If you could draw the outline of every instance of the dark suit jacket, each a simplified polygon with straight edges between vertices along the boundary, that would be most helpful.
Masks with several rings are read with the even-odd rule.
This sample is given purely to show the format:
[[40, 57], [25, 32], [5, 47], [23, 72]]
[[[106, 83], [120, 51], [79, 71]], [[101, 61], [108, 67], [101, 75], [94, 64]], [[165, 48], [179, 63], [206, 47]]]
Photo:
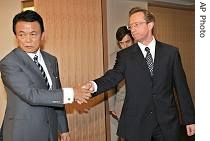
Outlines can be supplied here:
[[181, 61], [180, 55], [178, 49], [169, 45], [157, 41], [156, 46], [154, 66], [154, 75], [152, 79], [144, 57], [137, 43], [128, 48], [121, 51], [117, 53], [117, 59], [115, 65], [113, 69], [106, 72], [105, 75], [98, 79], [94, 80], [98, 87], [97, 93], [93, 93], [94, 96], [111, 88], [117, 85], [121, 80], [125, 79], [126, 91], [126, 95], [120, 119], [119, 124], [118, 131], [118, 135], [128, 139], [128, 141], [149, 141], [154, 127], [153, 123], [158, 122], [167, 141], [179, 141], [179, 120], [175, 100], [173, 93], [174, 88], [178, 97], [184, 124], [189, 124], [194, 123], [194, 108], [187, 83], [185, 74], [182, 66]]
[[44, 60], [50, 75], [52, 82], [53, 87], [52, 90], [48, 90], [45, 81], [42, 76], [40, 71], [36, 65], [30, 57], [23, 51], [19, 48], [16, 48], [5, 57], [1, 60], [0, 65], [1, 76], [7, 93], [7, 104], [5, 116], [4, 120], [3, 133], [3, 139], [6, 141], [48, 141], [49, 138], [52, 141], [57, 141], [58, 137], [58, 132], [68, 132], [68, 127], [66, 115], [64, 107], [62, 103], [63, 99], [57, 61], [55, 57], [45, 52], [41, 51]]

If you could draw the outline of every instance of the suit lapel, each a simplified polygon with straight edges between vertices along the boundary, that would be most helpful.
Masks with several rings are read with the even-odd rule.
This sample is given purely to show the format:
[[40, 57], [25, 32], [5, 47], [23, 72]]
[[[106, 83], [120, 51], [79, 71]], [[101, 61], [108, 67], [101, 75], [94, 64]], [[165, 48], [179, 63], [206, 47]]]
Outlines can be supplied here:
[[51, 78], [52, 82], [52, 87], [53, 89], [53, 85], [55, 84], [55, 81], [53, 73], [53, 65], [51, 61], [50, 61], [48, 56], [47, 55], [47, 54], [42, 51], [41, 52], [42, 56], [46, 66], [49, 74]]
[[150, 72], [146, 63], [146, 61], [140, 48], [137, 43], [135, 44], [134, 45], [134, 57], [137, 63], [138, 63], [138, 67], [139, 65], [142, 70], [143, 68], [143, 72], [144, 70], [146, 74], [147, 73], [149, 76], [150, 74]]
[[29, 68], [31, 68], [36, 72], [42, 77], [42, 75], [39, 69], [35, 63], [33, 61], [27, 54], [27, 53], [22, 50], [23, 49], [18, 48], [17, 47], [14, 51], [17, 56], [21, 58], [22, 61], [23, 59], [23, 65]]
[[[18, 48], [17, 47], [14, 51], [17, 56], [23, 61], [23, 65], [28, 69], [30, 69], [31, 72], [35, 71], [35, 73], [39, 74], [40, 78], [41, 81], [43, 78], [43, 83], [45, 83], [45, 82], [41, 73], [41, 72], [37, 66], [33, 61], [27, 54], [27, 53], [22, 50], [23, 49]], [[42, 51], [41, 52], [42, 56], [45, 62], [45, 64], [47, 68], [52, 81], [52, 85], [56, 84], [55, 83], [55, 80], [53, 76], [53, 69], [52, 64], [48, 58], [47, 54]]]
[[162, 56], [164, 55], [162, 50], [162, 46], [161, 46], [159, 41], [156, 41], [155, 53], [154, 66], [154, 76], [158, 73], [161, 60]]
[[47, 55], [45, 52], [44, 54], [42, 50], [41, 53], [42, 55], [44, 62], [45, 60], [45, 64], [51, 77], [52, 77], [53, 72], [52, 65], [52, 64], [47, 56]]

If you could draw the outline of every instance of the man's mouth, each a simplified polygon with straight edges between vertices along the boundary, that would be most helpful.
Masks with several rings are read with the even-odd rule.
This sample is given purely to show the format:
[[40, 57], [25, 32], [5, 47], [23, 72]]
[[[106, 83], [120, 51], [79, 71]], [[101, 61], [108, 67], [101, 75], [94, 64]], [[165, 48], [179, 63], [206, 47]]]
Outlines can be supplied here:
[[32, 48], [34, 46], [24, 46], [27, 48]]

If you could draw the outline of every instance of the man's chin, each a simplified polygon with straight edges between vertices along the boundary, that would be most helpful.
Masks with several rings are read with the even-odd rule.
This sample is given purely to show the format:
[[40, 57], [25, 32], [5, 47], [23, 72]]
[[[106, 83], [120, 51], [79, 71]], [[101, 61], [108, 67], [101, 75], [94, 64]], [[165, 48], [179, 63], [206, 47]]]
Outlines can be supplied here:
[[34, 49], [33, 47], [26, 47], [22, 48], [20, 47], [24, 52], [29, 53], [36, 53], [38, 49]]

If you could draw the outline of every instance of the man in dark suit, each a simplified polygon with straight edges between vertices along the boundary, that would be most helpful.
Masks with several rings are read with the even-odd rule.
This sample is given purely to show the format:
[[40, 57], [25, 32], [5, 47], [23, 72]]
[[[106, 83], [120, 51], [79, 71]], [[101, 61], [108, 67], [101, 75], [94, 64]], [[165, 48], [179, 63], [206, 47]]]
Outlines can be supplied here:
[[155, 39], [153, 35], [153, 30], [155, 22], [155, 17], [151, 12], [137, 7], [130, 9], [129, 16], [129, 28], [131, 31], [133, 37], [137, 42], [130, 47], [118, 52], [116, 62], [112, 70], [107, 71], [102, 77], [87, 83], [85, 86], [92, 85], [91, 90], [94, 92], [93, 95], [94, 96], [116, 86], [121, 80], [125, 79], [126, 93], [125, 99], [119, 123], [117, 134], [129, 141], [180, 141], [180, 127], [179, 118], [174, 95], [172, 90], [175, 90], [179, 101], [180, 109], [183, 119], [182, 123], [186, 126], [188, 136], [192, 136], [195, 132], [194, 116], [194, 108], [184, 71], [182, 65], [178, 48], [172, 46], [161, 42]]
[[61, 141], [70, 141], [67, 119], [64, 104], [71, 103], [75, 100], [81, 103], [86, 102], [91, 95], [87, 90], [76, 88], [61, 88], [57, 58], [44, 51], [40, 50], [41, 43], [44, 38], [44, 26], [43, 21], [40, 15], [33, 11], [27, 10], [27, 11], [19, 13], [13, 18], [13, 31], [17, 40], [18, 46], [0, 61], [0, 67], [1, 75], [7, 94], [7, 105], [4, 119], [3, 130], [3, 141], [57, 141], [59, 134]]

